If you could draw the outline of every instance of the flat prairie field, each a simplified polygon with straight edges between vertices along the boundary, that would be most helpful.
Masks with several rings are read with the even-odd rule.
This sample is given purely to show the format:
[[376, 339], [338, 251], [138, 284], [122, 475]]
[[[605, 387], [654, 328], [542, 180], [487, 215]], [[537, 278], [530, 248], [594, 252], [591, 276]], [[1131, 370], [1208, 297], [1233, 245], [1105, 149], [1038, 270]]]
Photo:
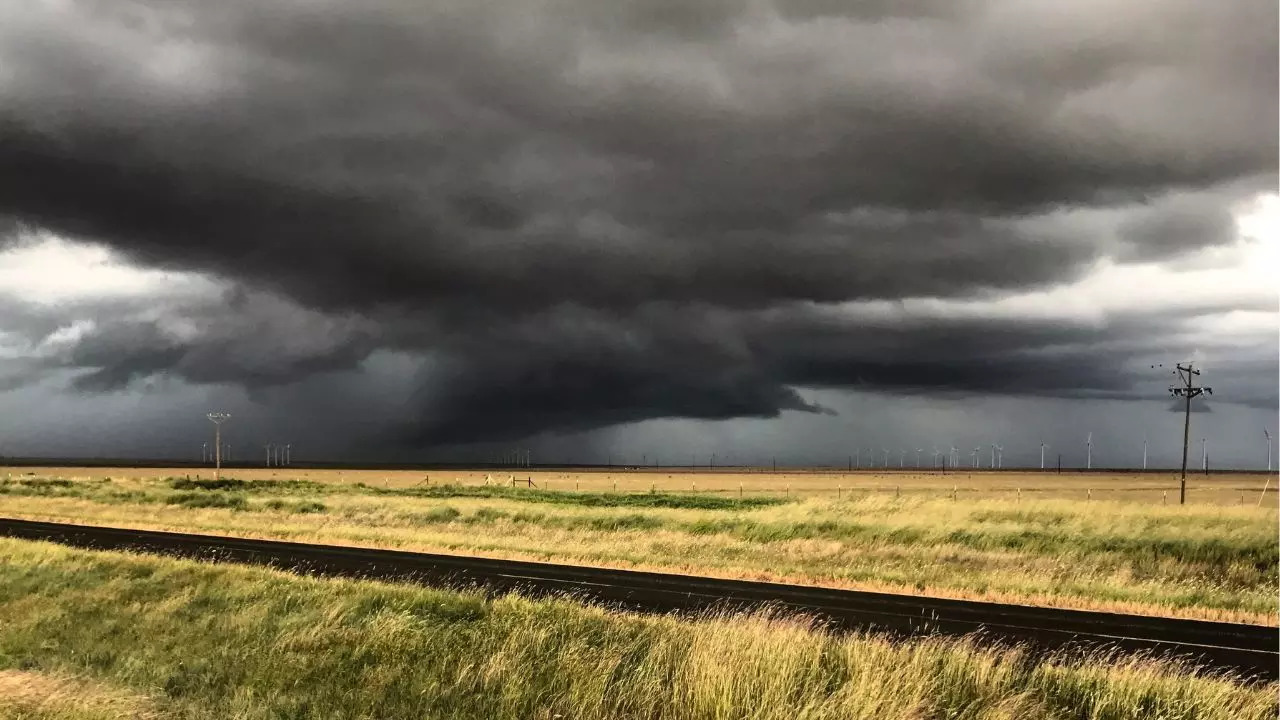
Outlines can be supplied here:
[[[325, 484], [352, 485], [359, 483], [393, 489], [437, 485], [512, 485], [553, 490], [612, 491], [631, 493], [648, 491], [781, 496], [789, 495], [839, 498], [849, 494], [902, 494], [936, 497], [1030, 498], [1093, 499], [1164, 505], [1179, 504], [1180, 477], [1176, 471], [1126, 472], [1094, 471], [956, 470], [811, 470], [776, 472], [763, 469], [630, 469], [551, 470], [524, 468], [469, 470], [401, 470], [226, 467], [222, 474], [245, 480], [295, 479]], [[1278, 507], [1277, 474], [1260, 472], [1193, 474], [1187, 476], [1188, 504], [1246, 505]], [[26, 476], [73, 478], [85, 480], [177, 477], [212, 478], [213, 468], [49, 467], [0, 467], [0, 476], [15, 478]]]
[[[14, 468], [0, 474], [0, 516], [56, 521], [663, 571], [963, 598], [1245, 622], [1277, 624], [1279, 528], [1273, 493], [1259, 494], [1265, 477], [1226, 475], [1189, 485], [1189, 504], [1179, 505], [1167, 477], [993, 473], [942, 477], [923, 474], [709, 473], [402, 472], [228, 469], [217, 482], [204, 471], [154, 469]], [[1065, 482], [1087, 483], [1083, 490], [1054, 487]], [[1135, 499], [1156, 492], [1156, 502]]]

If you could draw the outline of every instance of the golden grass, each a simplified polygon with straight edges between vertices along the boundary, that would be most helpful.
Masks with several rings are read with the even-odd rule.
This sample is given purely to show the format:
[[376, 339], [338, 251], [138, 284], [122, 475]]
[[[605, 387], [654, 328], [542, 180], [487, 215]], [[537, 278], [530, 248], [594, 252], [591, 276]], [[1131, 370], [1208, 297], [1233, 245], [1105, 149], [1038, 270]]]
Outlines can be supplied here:
[[1057, 658], [1034, 661], [1018, 649], [981, 648], [971, 640], [928, 639], [898, 643], [874, 636], [832, 636], [799, 621], [756, 616], [691, 620], [621, 614], [560, 600], [533, 601], [512, 595], [498, 598], [360, 581], [304, 578], [264, 569], [69, 549], [42, 543], [0, 540], [0, 667], [19, 663], [43, 673], [74, 674], [117, 686], [149, 691], [162, 717], [205, 718], [505, 718], [635, 720], [1021, 718], [1259, 720], [1277, 715], [1276, 685], [1248, 685], [1172, 663], [1096, 654], [1084, 664]]
[[144, 696], [84, 678], [61, 673], [36, 672], [13, 669], [0, 669], [0, 718], [11, 720], [158, 720], [158, 716], [153, 706]]
[[[515, 468], [500, 470], [341, 470], [294, 468], [229, 468], [222, 474], [248, 480], [295, 479], [349, 486], [359, 483], [391, 489], [435, 484], [484, 485], [486, 481], [508, 484], [514, 477], [518, 486], [525, 486], [530, 478], [538, 487], [559, 490], [642, 492], [646, 491], [697, 492], [834, 497], [865, 494], [892, 495], [896, 493], [949, 499], [954, 491], [963, 499], [1016, 499], [1020, 491], [1024, 499], [1091, 499], [1151, 505], [1178, 504], [1178, 473], [1098, 472], [958, 471], [945, 473], [915, 470], [809, 471], [798, 472], [687, 470], [636, 470], [606, 469], [565, 472]], [[1265, 507], [1278, 507], [1276, 474], [1261, 473], [1188, 475], [1188, 503], [1196, 505], [1241, 505], [1255, 506], [1261, 496]], [[92, 480], [157, 479], [185, 475], [212, 477], [212, 468], [0, 467], [0, 477], [28, 475]]]
[[[349, 487], [341, 492], [294, 491], [277, 510], [269, 487], [249, 496], [242, 510], [117, 502], [97, 498], [0, 494], [0, 514], [36, 519], [485, 556], [697, 574], [1018, 603], [1269, 624], [1276, 624], [1276, 519], [1273, 511], [1223, 506], [1154, 507], [1104, 501], [967, 499], [962, 501], [881, 495], [839, 500], [813, 498], [771, 507], [730, 512], [671, 508], [606, 508], [525, 502], [518, 498], [424, 497]], [[106, 483], [76, 480], [76, 492], [170, 492], [165, 484], [137, 478]], [[322, 501], [323, 512], [301, 514], [287, 510], [310, 497]]]

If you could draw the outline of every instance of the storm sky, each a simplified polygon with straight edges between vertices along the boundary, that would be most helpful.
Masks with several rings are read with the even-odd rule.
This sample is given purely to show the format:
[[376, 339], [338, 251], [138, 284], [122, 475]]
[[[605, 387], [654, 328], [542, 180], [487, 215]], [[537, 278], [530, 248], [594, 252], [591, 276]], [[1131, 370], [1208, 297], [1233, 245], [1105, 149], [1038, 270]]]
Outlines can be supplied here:
[[1145, 436], [1155, 464], [1174, 464], [1182, 433], [1166, 391], [1172, 362], [1196, 360], [1215, 394], [1192, 421], [1217, 466], [1260, 466], [1277, 416], [1280, 202], [1277, 192], [1277, 8], [1274, 0], [1132, 0], [1123, 3], [1034, 0], [790, 1], [660, 0], [256, 1], [0, 0], [0, 388], [0, 454], [198, 456], [210, 409], [231, 411], [228, 433], [248, 460], [267, 442], [292, 442], [309, 459], [484, 460], [518, 446], [544, 461], [690, 461], [843, 463], [854, 450], [1005, 446], [1009, 463], [1033, 464], [1044, 441], [1070, 466], [1083, 462], [1085, 433], [1094, 432], [1097, 465], [1138, 465]]

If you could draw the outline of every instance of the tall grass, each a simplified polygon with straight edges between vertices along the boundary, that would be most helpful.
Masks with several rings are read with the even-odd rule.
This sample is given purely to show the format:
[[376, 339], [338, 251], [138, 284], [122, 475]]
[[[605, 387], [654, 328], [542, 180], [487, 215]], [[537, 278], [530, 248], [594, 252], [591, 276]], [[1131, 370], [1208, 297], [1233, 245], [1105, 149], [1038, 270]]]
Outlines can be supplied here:
[[[273, 537], [285, 539], [680, 571], [998, 600], [1253, 622], [1275, 622], [1280, 559], [1276, 513], [1249, 507], [1155, 507], [1110, 502], [981, 500], [971, 501], [863, 495], [855, 499], [778, 502], [762, 506], [728, 504], [736, 497], [653, 494], [574, 493], [489, 486], [384, 489], [361, 486], [266, 480], [72, 481], [25, 478], [0, 488], [0, 513], [67, 521]], [[166, 504], [164, 514], [145, 507]]]
[[40, 543], [0, 539], [0, 669], [79, 677], [144, 694], [158, 716], [192, 718], [539, 718], [681, 720], [828, 718], [1184, 718], [1246, 720], [1276, 716], [1276, 686], [1244, 686], [1225, 676], [1201, 675], [1174, 664], [1096, 656], [1091, 664], [1032, 661], [1017, 650], [982, 649], [967, 641], [929, 640], [901, 643], [869, 636], [836, 637], [798, 622], [757, 616], [687, 620], [619, 614], [562, 600], [501, 598], [358, 581], [296, 577], [260, 568], [203, 565], [191, 561], [76, 550]]

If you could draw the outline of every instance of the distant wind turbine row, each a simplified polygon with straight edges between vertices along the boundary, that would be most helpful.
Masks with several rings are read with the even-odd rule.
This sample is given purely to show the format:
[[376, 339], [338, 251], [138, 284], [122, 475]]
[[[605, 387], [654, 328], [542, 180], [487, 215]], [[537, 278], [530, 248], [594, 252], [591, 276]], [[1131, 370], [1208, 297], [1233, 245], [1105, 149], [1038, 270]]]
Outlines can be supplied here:
[[[952, 444], [947, 452], [940, 451], [936, 445], [932, 449], [932, 467], [959, 467], [961, 449]], [[991, 443], [988, 465], [989, 469], [1002, 469], [1004, 447], [996, 443]], [[980, 469], [983, 465], [983, 446], [977, 446], [970, 451], [970, 467]], [[1267, 428], [1263, 432], [1266, 443], [1266, 470], [1272, 471], [1272, 434]], [[1092, 469], [1092, 431], [1085, 436], [1085, 469]], [[1147, 471], [1149, 458], [1149, 440], [1144, 436], [1142, 446], [1142, 469]], [[1040, 455], [1040, 470], [1046, 469], [1046, 450], [1053, 447], [1044, 441], [1039, 443]], [[1208, 471], [1207, 439], [1202, 437], [1202, 470]], [[882, 446], [882, 468], [890, 468], [891, 449]], [[856, 448], [852, 457], [856, 459], [856, 467], [862, 469], [862, 448]], [[921, 459], [925, 448], [915, 448], [916, 455], [915, 468], [923, 468]], [[898, 468], [905, 468], [905, 458], [911, 450], [900, 449]], [[869, 468], [875, 469], [875, 448], [867, 448], [867, 456], [870, 460]]]

